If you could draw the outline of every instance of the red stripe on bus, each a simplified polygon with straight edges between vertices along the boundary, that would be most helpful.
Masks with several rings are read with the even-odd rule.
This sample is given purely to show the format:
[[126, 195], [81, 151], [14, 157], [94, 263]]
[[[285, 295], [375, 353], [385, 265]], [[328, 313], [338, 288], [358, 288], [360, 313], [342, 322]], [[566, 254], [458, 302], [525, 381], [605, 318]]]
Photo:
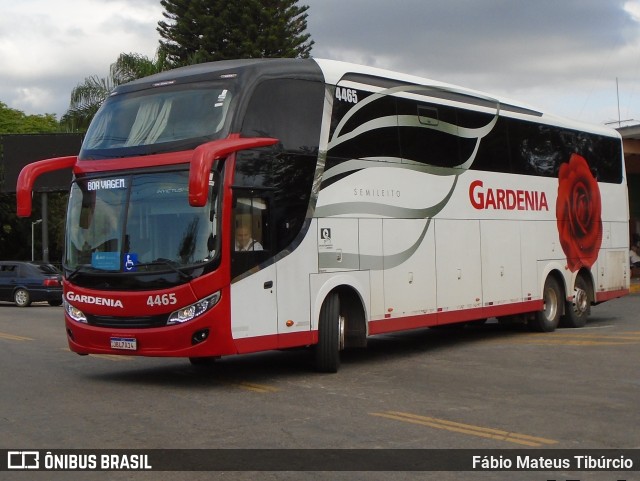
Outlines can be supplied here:
[[469, 321], [493, 317], [498, 317], [523, 313], [539, 311], [543, 308], [543, 300], [530, 301], [485, 307], [447, 311], [441, 310], [436, 313], [413, 316], [400, 317], [369, 322], [369, 334], [373, 335], [392, 332], [433, 326], [438, 325]]
[[602, 302], [616, 298], [622, 297], [629, 294], [629, 289], [621, 289], [617, 290], [600, 292], [596, 292], [596, 302]]

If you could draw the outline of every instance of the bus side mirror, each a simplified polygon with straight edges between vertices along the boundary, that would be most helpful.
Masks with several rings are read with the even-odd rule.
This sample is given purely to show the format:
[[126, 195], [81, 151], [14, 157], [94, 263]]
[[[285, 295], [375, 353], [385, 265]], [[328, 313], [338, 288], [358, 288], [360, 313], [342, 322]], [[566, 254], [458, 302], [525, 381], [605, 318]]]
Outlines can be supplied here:
[[189, 202], [192, 207], [202, 207], [206, 205], [207, 201], [209, 186], [209, 175], [215, 161], [227, 156], [232, 153], [242, 150], [268, 146], [278, 143], [278, 139], [270, 138], [231, 138], [206, 143], [199, 146], [195, 149], [190, 165], [189, 182]]

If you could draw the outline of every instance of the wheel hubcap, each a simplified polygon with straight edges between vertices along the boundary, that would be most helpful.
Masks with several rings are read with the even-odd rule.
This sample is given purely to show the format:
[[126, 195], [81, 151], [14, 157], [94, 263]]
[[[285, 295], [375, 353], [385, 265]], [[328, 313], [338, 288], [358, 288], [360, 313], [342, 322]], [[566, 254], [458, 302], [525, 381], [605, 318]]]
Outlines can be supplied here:
[[345, 339], [345, 320], [344, 316], [340, 315], [338, 319], [338, 333], [339, 337], [338, 342], [338, 346], [339, 350], [343, 350], [344, 349]]
[[587, 292], [583, 289], [576, 287], [574, 292], [573, 305], [574, 312], [581, 315], [587, 311], [589, 305], [588, 300]]
[[555, 319], [557, 313], [558, 305], [558, 300], [555, 291], [552, 289], [547, 289], [545, 297], [545, 315], [546, 319], [550, 320]]

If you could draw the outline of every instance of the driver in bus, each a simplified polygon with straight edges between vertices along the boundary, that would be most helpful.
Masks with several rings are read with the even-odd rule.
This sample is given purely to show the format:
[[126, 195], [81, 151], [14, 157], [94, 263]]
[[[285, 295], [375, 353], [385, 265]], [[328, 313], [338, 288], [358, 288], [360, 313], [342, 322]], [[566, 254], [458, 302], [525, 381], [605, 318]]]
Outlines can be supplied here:
[[258, 241], [253, 239], [251, 235], [251, 231], [249, 227], [244, 225], [241, 225], [236, 228], [235, 251], [259, 251], [263, 250], [262, 245]]

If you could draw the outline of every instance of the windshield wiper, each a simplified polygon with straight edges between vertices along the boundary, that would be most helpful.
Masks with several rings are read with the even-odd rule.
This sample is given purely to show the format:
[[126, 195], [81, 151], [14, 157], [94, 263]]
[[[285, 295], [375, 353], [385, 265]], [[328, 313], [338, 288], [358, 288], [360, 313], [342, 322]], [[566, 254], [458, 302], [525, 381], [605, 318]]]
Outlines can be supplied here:
[[187, 273], [175, 266], [175, 262], [168, 259], [159, 258], [151, 262], [145, 263], [140, 263], [136, 265], [137, 268], [141, 267], [156, 266], [166, 266], [180, 275], [181, 278], [187, 280], [192, 280], [193, 276]]
[[77, 277], [79, 273], [84, 272], [82, 271], [87, 272], [88, 268], [89, 268], [93, 269], [91, 265], [87, 264], [80, 264], [69, 274], [65, 276], [68, 281], [72, 281], [75, 277]]

